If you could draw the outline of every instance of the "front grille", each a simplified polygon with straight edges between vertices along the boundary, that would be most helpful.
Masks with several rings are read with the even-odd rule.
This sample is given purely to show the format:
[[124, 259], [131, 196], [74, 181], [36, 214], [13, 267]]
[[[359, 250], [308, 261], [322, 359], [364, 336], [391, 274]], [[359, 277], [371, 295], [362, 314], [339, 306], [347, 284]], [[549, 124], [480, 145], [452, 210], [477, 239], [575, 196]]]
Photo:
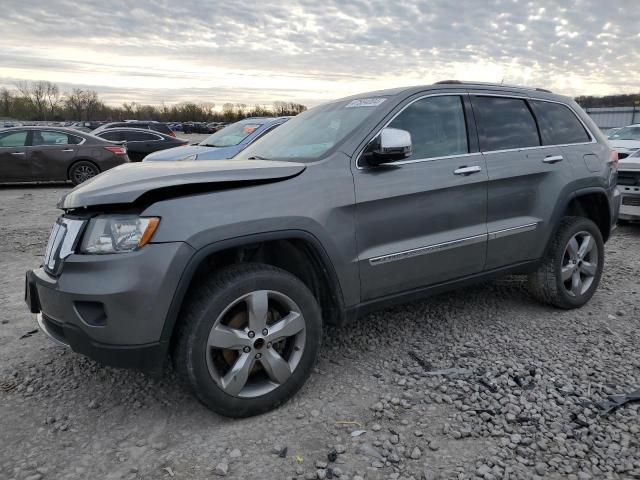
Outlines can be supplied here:
[[640, 207], [640, 196], [623, 196], [622, 201], [622, 205]]
[[640, 171], [636, 172], [632, 171], [618, 171], [618, 177], [617, 184], [625, 186], [640, 186]]
[[45, 252], [43, 266], [46, 271], [54, 276], [60, 273], [64, 259], [74, 252], [81, 231], [84, 225], [85, 221], [83, 220], [60, 217], [53, 226], [47, 245]]

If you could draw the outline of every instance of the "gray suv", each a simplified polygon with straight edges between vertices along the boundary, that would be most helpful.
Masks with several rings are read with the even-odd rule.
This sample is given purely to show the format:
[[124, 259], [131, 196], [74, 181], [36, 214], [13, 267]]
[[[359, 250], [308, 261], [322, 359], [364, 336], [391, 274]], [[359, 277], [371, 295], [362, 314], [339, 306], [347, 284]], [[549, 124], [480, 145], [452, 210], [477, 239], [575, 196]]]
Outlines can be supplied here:
[[411, 300], [503, 274], [527, 274], [534, 297], [562, 309], [582, 307], [596, 291], [604, 266], [604, 245], [617, 219], [620, 195], [616, 186], [617, 158], [596, 126], [574, 101], [543, 90], [449, 81], [433, 85], [374, 92], [327, 103], [295, 117], [232, 160], [131, 164], [108, 171], [72, 190], [58, 204], [64, 212], [53, 227], [42, 267], [26, 273], [26, 300], [44, 332], [59, 343], [106, 364], [159, 371], [170, 353], [177, 373], [205, 405], [222, 414], [239, 418], [270, 410], [293, 396], [310, 374], [320, 348], [324, 323], [338, 326], [373, 309]]

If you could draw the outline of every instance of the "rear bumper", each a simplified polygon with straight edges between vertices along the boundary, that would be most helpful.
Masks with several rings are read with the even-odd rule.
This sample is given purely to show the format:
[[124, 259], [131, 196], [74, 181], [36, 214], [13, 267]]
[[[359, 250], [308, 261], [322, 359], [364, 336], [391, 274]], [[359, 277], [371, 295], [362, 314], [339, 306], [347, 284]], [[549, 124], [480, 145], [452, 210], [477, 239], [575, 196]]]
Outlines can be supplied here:
[[139, 251], [128, 254], [100, 255], [72, 255], [65, 260], [61, 274], [57, 277], [51, 276], [41, 268], [27, 272], [25, 282], [25, 300], [31, 312], [36, 314], [40, 329], [56, 342], [107, 365], [152, 370], [162, 369], [169, 340], [161, 340], [163, 328], [172, 299], [185, 266], [194, 251], [187, 243], [177, 243], [151, 244]]

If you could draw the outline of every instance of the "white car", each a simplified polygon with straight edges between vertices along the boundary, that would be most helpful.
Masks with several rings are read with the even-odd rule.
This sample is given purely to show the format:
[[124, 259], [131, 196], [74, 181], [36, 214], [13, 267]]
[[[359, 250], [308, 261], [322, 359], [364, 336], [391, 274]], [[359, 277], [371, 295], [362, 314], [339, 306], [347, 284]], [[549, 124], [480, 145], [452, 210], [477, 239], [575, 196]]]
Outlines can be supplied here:
[[618, 180], [618, 187], [621, 193], [621, 205], [619, 215], [619, 219], [623, 221], [636, 220], [640, 220], [640, 150], [637, 150], [629, 156], [619, 161]]
[[609, 135], [608, 140], [611, 146], [619, 153], [621, 158], [631, 154], [640, 149], [640, 124], [634, 124], [622, 128]]

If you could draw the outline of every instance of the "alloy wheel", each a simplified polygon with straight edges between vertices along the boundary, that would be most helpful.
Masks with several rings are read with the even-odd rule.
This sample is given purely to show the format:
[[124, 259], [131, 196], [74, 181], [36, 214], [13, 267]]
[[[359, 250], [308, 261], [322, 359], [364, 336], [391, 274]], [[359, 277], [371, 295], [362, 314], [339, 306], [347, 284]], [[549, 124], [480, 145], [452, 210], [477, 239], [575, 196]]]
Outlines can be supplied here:
[[306, 330], [304, 318], [298, 305], [289, 297], [279, 292], [266, 290], [252, 292], [234, 300], [217, 318], [208, 336], [206, 352], [206, 359], [209, 373], [218, 386], [228, 395], [246, 398], [252, 398], [265, 395], [286, 382], [293, 373], [301, 359], [304, 350]]
[[90, 166], [86, 165], [81, 165], [75, 168], [73, 173], [76, 183], [82, 183], [87, 180], [93, 177], [97, 174], [94, 168]]
[[591, 234], [585, 231], [581, 231], [572, 236], [566, 247], [564, 252], [561, 270], [561, 275], [562, 281], [567, 292], [571, 296], [576, 297], [584, 294], [591, 286], [596, 276], [598, 269], [598, 247], [594, 238]]

